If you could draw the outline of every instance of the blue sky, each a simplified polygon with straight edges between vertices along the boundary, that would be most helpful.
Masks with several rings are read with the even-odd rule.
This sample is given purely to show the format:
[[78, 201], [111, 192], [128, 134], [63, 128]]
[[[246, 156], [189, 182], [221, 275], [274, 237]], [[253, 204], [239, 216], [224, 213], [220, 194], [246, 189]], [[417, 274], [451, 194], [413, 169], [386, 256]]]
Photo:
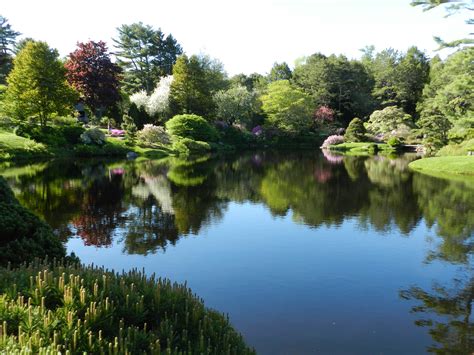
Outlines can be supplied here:
[[432, 38], [436, 34], [450, 40], [465, 36], [469, 31], [461, 16], [445, 18], [442, 8], [423, 13], [421, 8], [410, 7], [409, 0], [198, 0], [115, 0], [93, 0], [71, 1], [49, 0], [3, 0], [0, 14], [8, 19], [13, 28], [28, 37], [46, 41], [64, 56], [74, 50], [77, 41], [104, 40], [112, 47], [111, 38], [116, 36], [116, 28], [121, 25], [141, 21], [174, 35], [182, 45], [187, 54], [205, 53], [222, 61], [229, 74], [258, 72], [263, 73], [268, 72], [274, 62], [286, 61], [291, 67], [296, 59], [317, 52], [343, 54], [351, 58], [360, 57], [360, 49], [367, 45], [375, 45], [377, 50], [389, 47], [405, 50], [413, 44], [433, 55], [436, 45]]

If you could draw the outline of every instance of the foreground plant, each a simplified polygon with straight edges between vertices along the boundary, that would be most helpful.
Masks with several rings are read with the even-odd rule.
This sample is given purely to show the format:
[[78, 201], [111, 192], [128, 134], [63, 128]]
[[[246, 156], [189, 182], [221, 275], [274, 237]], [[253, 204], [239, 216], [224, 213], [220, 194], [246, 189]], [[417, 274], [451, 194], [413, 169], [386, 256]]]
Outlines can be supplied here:
[[207, 309], [199, 298], [192, 294], [189, 288], [154, 276], [148, 277], [143, 273], [135, 270], [120, 275], [113, 272], [91, 266], [87, 267], [75, 264], [65, 265], [60, 264], [50, 265], [40, 261], [14, 269], [0, 269], [0, 353], [33, 353], [37, 354], [56, 353], [93, 353], [136, 354], [140, 353], [161, 354], [249, 354], [255, 352], [246, 346], [241, 336], [232, 327], [228, 319], [215, 311]]

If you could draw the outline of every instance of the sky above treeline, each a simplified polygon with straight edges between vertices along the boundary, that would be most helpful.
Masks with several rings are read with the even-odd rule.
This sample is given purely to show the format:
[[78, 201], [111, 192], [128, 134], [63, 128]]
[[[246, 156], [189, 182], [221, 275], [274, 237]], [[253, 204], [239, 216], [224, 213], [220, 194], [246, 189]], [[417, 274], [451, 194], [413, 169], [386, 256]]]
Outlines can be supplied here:
[[[87, 0], [75, 1], [53, 0], [1, 0], [0, 14], [8, 19], [13, 28], [22, 33], [22, 37], [30, 37], [47, 42], [64, 56], [74, 50], [78, 41], [104, 40], [113, 52], [113, 43], [111, 39], [117, 36], [116, 28], [123, 24], [129, 24], [140, 21], [162, 30], [165, 34], [172, 33], [188, 55], [203, 53], [220, 60], [229, 74], [258, 72], [263, 74], [269, 72], [274, 62], [285, 61], [292, 67], [297, 59], [318, 52], [325, 54], [343, 54], [350, 58], [360, 58], [360, 49], [368, 45], [374, 45], [378, 51], [390, 47], [404, 51], [413, 44], [434, 57], [437, 46], [433, 39], [435, 34], [449, 40], [464, 37], [469, 31], [462, 15], [446, 18], [442, 8], [425, 12], [419, 7], [410, 7], [410, 0], [127, 0]], [[445, 51], [440, 53], [442, 57], [449, 54]]]

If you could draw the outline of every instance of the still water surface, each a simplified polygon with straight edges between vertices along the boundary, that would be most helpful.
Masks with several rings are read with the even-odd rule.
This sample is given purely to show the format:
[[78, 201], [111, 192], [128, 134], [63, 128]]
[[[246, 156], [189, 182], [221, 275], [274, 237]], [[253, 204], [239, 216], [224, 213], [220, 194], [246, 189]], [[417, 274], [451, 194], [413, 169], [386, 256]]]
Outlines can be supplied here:
[[260, 354], [420, 354], [437, 350], [443, 353], [470, 354], [474, 347], [474, 317], [472, 313], [474, 286], [473, 268], [474, 230], [474, 181], [449, 181], [412, 173], [406, 167], [412, 156], [392, 158], [378, 156], [369, 158], [334, 156], [317, 152], [280, 153], [263, 152], [236, 156], [185, 161], [172, 158], [159, 161], [61, 161], [25, 166], [4, 166], [0, 173], [6, 177], [20, 201], [50, 223], [67, 244], [68, 251], [76, 253], [84, 263], [100, 264], [118, 271], [139, 268], [179, 282], [185, 282], [211, 307], [228, 314], [234, 325]]

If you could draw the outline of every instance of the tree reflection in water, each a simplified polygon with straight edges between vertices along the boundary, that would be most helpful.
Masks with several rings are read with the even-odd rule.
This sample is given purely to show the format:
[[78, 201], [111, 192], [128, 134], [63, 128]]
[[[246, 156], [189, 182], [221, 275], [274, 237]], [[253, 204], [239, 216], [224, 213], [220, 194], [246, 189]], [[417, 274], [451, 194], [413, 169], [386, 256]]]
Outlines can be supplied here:
[[460, 266], [459, 277], [449, 286], [436, 284], [431, 290], [425, 290], [415, 285], [399, 293], [401, 297], [416, 303], [412, 311], [423, 316], [415, 324], [428, 328], [435, 344], [427, 350], [440, 353], [464, 354], [473, 349], [472, 299], [473, 291], [472, 265], [474, 245], [474, 183], [470, 181], [449, 181], [412, 173], [407, 166], [414, 156], [388, 157], [383, 156], [367, 157], [338, 156], [326, 151], [322, 155], [312, 152], [275, 153], [259, 152], [232, 157], [202, 158], [191, 160], [172, 158], [157, 161], [127, 162], [94, 161], [54, 162], [46, 164], [19, 166], [2, 171], [22, 203], [47, 221], [66, 239], [70, 235], [80, 236], [85, 244], [99, 247], [111, 245], [118, 234], [123, 238], [124, 252], [131, 254], [147, 254], [165, 250], [184, 236], [199, 234], [202, 228], [221, 219], [231, 201], [237, 203], [251, 202], [265, 205], [273, 215], [285, 216], [290, 212], [295, 221], [312, 227], [341, 225], [347, 219], [355, 220], [359, 227], [384, 232], [397, 230], [407, 237], [422, 220], [434, 234], [432, 248], [426, 257], [426, 263], [440, 261]]

